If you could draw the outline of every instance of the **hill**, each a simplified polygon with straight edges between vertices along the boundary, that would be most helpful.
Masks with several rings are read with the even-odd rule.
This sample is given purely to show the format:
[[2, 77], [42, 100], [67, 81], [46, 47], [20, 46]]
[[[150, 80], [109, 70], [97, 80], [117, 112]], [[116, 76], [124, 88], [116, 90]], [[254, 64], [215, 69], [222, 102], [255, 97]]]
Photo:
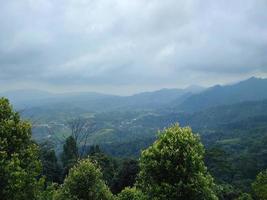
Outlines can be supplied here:
[[178, 101], [180, 102], [194, 93], [202, 89], [198, 87], [191, 87], [187, 89], [162, 89], [157, 91], [141, 93], [129, 96], [121, 96], [104, 94], [92, 92], [86, 92], [68, 93], [58, 94], [35, 90], [25, 90], [9, 91], [4, 93], [0, 93], [0, 96], [8, 97], [17, 110], [23, 110], [28, 115], [32, 116], [37, 115], [42, 118], [57, 117], [63, 113], [67, 114], [72, 113], [77, 115], [90, 112], [104, 112], [122, 110], [155, 110], [164, 107], [174, 101]]
[[218, 85], [210, 88], [198, 94], [194, 94], [186, 99], [180, 104], [177, 107], [178, 110], [186, 112], [194, 112], [206, 109], [207, 108], [216, 106], [221, 105], [226, 105], [243, 102], [248, 101], [256, 101], [260, 100], [267, 99], [267, 79], [264, 79], [252, 77], [252, 78], [243, 81], [235, 84], [223, 86]]

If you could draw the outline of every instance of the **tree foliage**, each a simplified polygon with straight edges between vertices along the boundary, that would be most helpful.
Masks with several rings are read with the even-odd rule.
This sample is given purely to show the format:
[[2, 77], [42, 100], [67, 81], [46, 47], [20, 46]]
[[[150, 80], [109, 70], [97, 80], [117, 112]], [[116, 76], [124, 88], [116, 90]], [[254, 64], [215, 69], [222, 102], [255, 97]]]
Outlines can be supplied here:
[[103, 152], [101, 151], [99, 146], [97, 145], [91, 147], [89, 153], [89, 158], [98, 166], [101, 171], [102, 175], [103, 173], [103, 178], [106, 182], [109, 187], [112, 188], [114, 184], [118, 169], [117, 163], [115, 159], [107, 155]]
[[19, 114], [13, 110], [7, 99], [1, 98], [0, 101], [0, 195], [1, 199], [17, 199], [15, 200], [35, 199], [38, 195], [39, 190], [43, 183], [43, 179], [39, 179], [35, 178], [41, 175], [41, 164], [38, 158], [38, 148], [36, 144], [31, 140], [31, 128], [30, 124], [26, 122], [21, 120]]
[[191, 128], [182, 128], [177, 124], [167, 129], [166, 129], [159, 135], [159, 139], [151, 146], [149, 148], [142, 152], [140, 163], [141, 170], [138, 179], [138, 186], [144, 193], [148, 195], [149, 199], [166, 200], [164, 199], [173, 200], [216, 200], [217, 198], [214, 191], [213, 192], [214, 185], [212, 177], [208, 173], [203, 161], [204, 157], [204, 147], [200, 142], [199, 137], [193, 134]]
[[71, 169], [70, 169], [69, 174], [65, 179], [63, 184], [55, 196], [55, 200], [109, 200], [113, 199], [113, 196], [106, 185], [102, 179], [102, 175], [99, 168], [97, 168], [89, 159], [85, 159], [80, 161]]
[[131, 188], [127, 187], [122, 191], [120, 191], [122, 192], [118, 194], [117, 199], [118, 200], [148, 200], [146, 196], [139, 190], [134, 187], [135, 188]]
[[258, 174], [255, 181], [252, 185], [253, 190], [256, 196], [259, 200], [266, 200], [267, 198], [267, 170], [264, 171]]
[[220, 185], [216, 185], [216, 193], [219, 199], [222, 200], [236, 200], [239, 196], [240, 198], [240, 190], [237, 189], [232, 186], [233, 185], [227, 184], [222, 184]]
[[42, 174], [46, 177], [46, 181], [49, 182], [53, 182], [60, 183], [62, 178], [62, 169], [59, 164], [58, 161], [55, 151], [53, 148], [53, 146], [47, 142], [40, 145], [40, 157], [42, 164]]
[[63, 151], [61, 159], [62, 159], [62, 163], [63, 167], [64, 175], [66, 175], [71, 167], [73, 167], [77, 161], [78, 157], [78, 150], [76, 140], [71, 136], [69, 136], [66, 140], [64, 145], [63, 146]]
[[127, 159], [123, 161], [121, 166], [118, 171], [115, 182], [112, 188], [112, 191], [116, 193], [120, 192], [121, 191], [125, 188], [134, 186], [139, 169], [138, 161], [133, 159]]
[[244, 193], [243, 193], [236, 199], [234, 200], [253, 200], [250, 194]]

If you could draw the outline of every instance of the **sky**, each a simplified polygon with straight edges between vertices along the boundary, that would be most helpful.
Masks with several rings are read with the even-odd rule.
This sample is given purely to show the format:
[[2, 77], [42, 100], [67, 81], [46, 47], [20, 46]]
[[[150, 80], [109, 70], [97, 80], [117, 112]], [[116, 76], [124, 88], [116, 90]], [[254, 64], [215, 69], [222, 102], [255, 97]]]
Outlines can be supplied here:
[[170, 0], [10, 0], [0, 0], [0, 91], [19, 89], [38, 89], [57, 92], [80, 91], [93, 91], [117, 94], [128, 94], [165, 88], [182, 88], [192, 85], [210, 86], [216, 84], [225, 84], [248, 78], [252, 76], [267, 77], [267, 0], [188, 0], [184, 1]]

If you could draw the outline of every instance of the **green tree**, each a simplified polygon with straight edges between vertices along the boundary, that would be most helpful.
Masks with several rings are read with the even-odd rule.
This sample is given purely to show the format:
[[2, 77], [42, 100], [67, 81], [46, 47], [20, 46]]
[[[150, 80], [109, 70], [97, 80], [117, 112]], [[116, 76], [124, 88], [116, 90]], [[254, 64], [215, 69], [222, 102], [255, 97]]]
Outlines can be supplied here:
[[102, 175], [103, 173], [103, 178], [106, 182], [109, 187], [112, 187], [114, 183], [116, 174], [117, 174], [118, 168], [116, 160], [111, 157], [107, 155], [103, 152], [101, 151], [98, 145], [94, 146], [96, 147], [91, 147], [90, 150], [89, 158], [95, 163], [98, 164], [96, 165], [100, 168]]
[[62, 159], [63, 170], [64, 175], [66, 175], [68, 173], [69, 169], [73, 167], [76, 163], [78, 158], [78, 149], [76, 141], [72, 136], [71, 136], [67, 138], [64, 145], [63, 146], [63, 151], [61, 159]]
[[267, 198], [267, 170], [264, 171], [258, 174], [255, 181], [252, 185], [252, 188], [256, 196], [259, 200], [266, 200]]
[[145, 196], [141, 191], [136, 189], [137, 188], [131, 188], [127, 187], [122, 191], [120, 191], [122, 192], [118, 194], [117, 199], [118, 200], [148, 200]]
[[234, 200], [253, 200], [250, 194], [244, 193], [243, 193], [236, 199]]
[[102, 174], [99, 168], [97, 168], [95, 164], [90, 161], [89, 159], [85, 159], [78, 162], [74, 167], [70, 169], [68, 176], [65, 179], [63, 184], [55, 196], [55, 200], [109, 200], [113, 199], [113, 196], [106, 185], [102, 179]]
[[124, 160], [121, 167], [120, 168], [116, 177], [116, 180], [112, 188], [113, 193], [117, 193], [124, 189], [126, 187], [131, 187], [135, 184], [137, 175], [139, 171], [139, 166], [137, 161], [132, 159], [126, 159], [128, 160]]
[[237, 199], [240, 195], [240, 190], [236, 189], [236, 188], [229, 184], [220, 184], [222, 185], [217, 185], [216, 189], [216, 193], [219, 199], [222, 200], [233, 200]]
[[6, 200], [15, 200], [36, 199], [38, 195], [40, 187], [43, 185], [43, 179], [37, 179], [36, 177], [40, 177], [41, 171], [41, 163], [38, 158], [38, 147], [31, 139], [31, 125], [26, 122], [21, 120], [19, 114], [16, 112], [14, 112], [8, 100], [4, 98], [0, 98], [0, 198]]
[[213, 182], [213, 178], [210, 176], [204, 164], [204, 148], [198, 136], [193, 134], [191, 129], [187, 127], [182, 129], [177, 123], [176, 125], [164, 130], [159, 136], [158, 140], [154, 144], [144, 151], [142, 153], [140, 161], [140, 171], [137, 185], [150, 199], [161, 200], [217, 200], [214, 190], [215, 186]]
[[232, 168], [231, 163], [229, 160], [230, 156], [220, 147], [217, 146], [213, 146], [213, 147], [206, 150], [205, 161], [205, 163], [209, 171], [216, 180], [222, 182], [228, 182], [228, 183], [232, 181], [232, 178], [234, 174], [233, 167]]
[[52, 146], [51, 144], [46, 142], [40, 145], [40, 157], [42, 164], [43, 168], [42, 173], [46, 178], [46, 181], [49, 182], [53, 182], [60, 183], [62, 178], [61, 173], [62, 170], [59, 164], [58, 163], [55, 151]]
[[46, 190], [42, 190], [39, 194], [37, 198], [37, 200], [54, 200], [54, 197], [56, 193], [56, 190], [58, 186], [57, 184], [51, 183], [53, 184], [49, 184], [45, 189]]

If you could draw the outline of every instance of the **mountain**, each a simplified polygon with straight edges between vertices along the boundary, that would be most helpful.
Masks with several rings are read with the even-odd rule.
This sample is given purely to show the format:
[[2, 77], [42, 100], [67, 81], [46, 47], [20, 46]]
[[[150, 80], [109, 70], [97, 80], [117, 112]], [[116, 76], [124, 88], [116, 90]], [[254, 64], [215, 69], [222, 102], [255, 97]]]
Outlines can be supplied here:
[[186, 99], [179, 105], [177, 109], [181, 111], [188, 112], [194, 112], [206, 109], [207, 108], [216, 106], [221, 105], [227, 105], [241, 102], [250, 101], [255, 101], [260, 100], [267, 99], [267, 79], [264, 79], [252, 77], [252, 78], [243, 81], [235, 84], [223, 86], [217, 85], [206, 90], [200, 93], [192, 95]]
[[37, 112], [39, 116], [42, 113], [49, 118], [48, 114], [53, 117], [63, 116], [69, 113], [76, 115], [88, 113], [119, 111], [148, 111], [171, 112], [183, 112], [188, 113], [197, 112], [205, 109], [222, 105], [227, 105], [249, 101], [257, 101], [267, 99], [267, 79], [263, 79], [254, 77], [235, 84], [223, 86], [219, 85], [206, 89], [204, 89], [198, 86], [193, 86], [183, 89], [165, 89], [149, 92], [145, 92], [129, 96], [125, 96], [111, 95], [92, 92], [82, 92], [57, 94], [36, 90], [11, 91], [0, 94], [0, 96], [5, 96], [9, 98], [17, 110], [28, 110], [31, 116], [34, 116]]
[[35, 90], [21, 90], [5, 92], [6, 93], [0, 93], [0, 96], [8, 97], [17, 110], [25, 110], [32, 116], [36, 114], [39, 115], [56, 117], [56, 113], [64, 114], [73, 113], [79, 114], [93, 112], [125, 111], [140, 110], [152, 110], [159, 109], [175, 101], [180, 102], [192, 94], [201, 90], [202, 88], [194, 86], [186, 89], [165, 89], [149, 92], [145, 92], [129, 96], [121, 96], [104, 94], [92, 92], [86, 92], [66, 93], [58, 94]]
[[145, 92], [137, 94], [130, 96], [124, 97], [120, 103], [119, 108], [129, 110], [129, 109], [148, 110], [152, 110], [159, 109], [164, 106], [169, 104], [176, 100], [183, 99], [184, 95], [185, 96], [191, 95], [191, 90], [187, 89], [165, 89], [167, 88], [151, 92]]
[[101, 104], [101, 100], [109, 98], [110, 99], [115, 97], [116, 96], [92, 92], [88, 92], [66, 93], [51, 93], [39, 90], [16, 90], [14, 91], [9, 91], [2, 93], [0, 93], [0, 97], [7, 97], [15, 107], [17, 109], [26, 109], [40, 107], [44, 107], [66, 106], [83, 107], [84, 105]]
[[40, 101], [42, 99], [47, 99], [53, 97], [53, 94], [45, 91], [37, 90], [11, 90], [13, 91], [8, 91], [1, 93], [0, 92], [0, 97], [2, 96], [8, 98], [14, 106], [19, 107], [23, 107], [26, 105], [31, 105], [32, 103]]

